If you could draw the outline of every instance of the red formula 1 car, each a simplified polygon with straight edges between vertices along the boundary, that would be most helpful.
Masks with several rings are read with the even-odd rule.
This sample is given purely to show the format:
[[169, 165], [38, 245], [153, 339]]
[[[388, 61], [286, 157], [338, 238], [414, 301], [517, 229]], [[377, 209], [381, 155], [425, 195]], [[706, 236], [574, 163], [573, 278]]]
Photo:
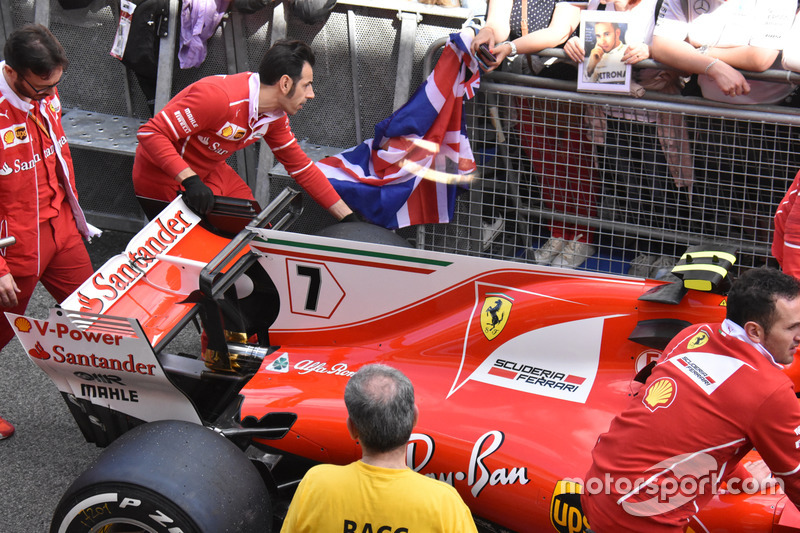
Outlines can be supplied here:
[[[275, 530], [295, 486], [310, 465], [320, 462], [347, 464], [361, 457], [359, 447], [346, 433], [343, 391], [348, 378], [365, 363], [382, 362], [399, 368], [413, 380], [421, 416], [407, 450], [408, 466], [456, 486], [484, 531], [585, 531], [575, 482], [588, 470], [592, 445], [637, 388], [635, 378], [677, 332], [690, 323], [723, 319], [724, 295], [685, 288], [685, 283], [628, 278], [279, 231], [296, 213], [297, 194], [288, 190], [240, 231], [248, 211], [219, 202], [210, 224], [199, 219], [177, 198], [114, 257], [46, 319], [8, 315], [30, 357], [54, 380], [87, 440], [109, 448], [72, 484], [54, 512], [52, 532], [242, 532]], [[691, 522], [691, 531], [800, 531], [798, 512], [783, 494], [732, 494], [720, 494]], [[346, 234], [366, 229], [356, 223], [333, 226]]]

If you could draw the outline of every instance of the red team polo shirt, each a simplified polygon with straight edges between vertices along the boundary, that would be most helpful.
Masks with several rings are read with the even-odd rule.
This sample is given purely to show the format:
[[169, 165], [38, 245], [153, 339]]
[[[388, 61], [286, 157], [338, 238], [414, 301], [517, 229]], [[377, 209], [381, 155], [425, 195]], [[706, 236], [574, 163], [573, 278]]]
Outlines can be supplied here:
[[[190, 85], [180, 92], [154, 117], [141, 127], [137, 135], [139, 142], [134, 162], [133, 179], [137, 194], [154, 197], [149, 193], [151, 184], [174, 183], [176, 195], [179, 188], [173, 177], [188, 166], [202, 179], [219, 169], [233, 153], [263, 138], [279, 161], [296, 181], [326, 210], [340, 198], [325, 176], [302, 150], [290, 128], [288, 116], [284, 112], [258, 115], [259, 77], [257, 73], [246, 72], [238, 74], [206, 77]], [[228, 168], [231, 179], [241, 179]]]
[[585, 479], [582, 506], [591, 527], [599, 532], [614, 531], [681, 532], [688, 520], [712, 498], [721, 480], [730, 474], [745, 454], [755, 447], [771, 470], [783, 480], [786, 493], [795, 504], [800, 503], [800, 409], [791, 381], [762, 345], [752, 343], [739, 325], [727, 320], [720, 324], [694, 325], [682, 331], [667, 347], [651, 375], [625, 411], [613, 419], [608, 432], [600, 436], [592, 454], [593, 464]]

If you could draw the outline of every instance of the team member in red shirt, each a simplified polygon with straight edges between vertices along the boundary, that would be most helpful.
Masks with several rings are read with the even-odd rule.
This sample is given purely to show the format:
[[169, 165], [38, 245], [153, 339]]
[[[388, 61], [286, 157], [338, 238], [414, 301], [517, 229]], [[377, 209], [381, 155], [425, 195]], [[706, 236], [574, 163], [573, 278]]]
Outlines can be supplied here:
[[799, 171], [778, 207], [774, 216], [774, 232], [771, 250], [773, 255], [777, 260], [783, 271], [796, 277], [800, 278], [800, 206], [797, 202], [797, 195], [800, 190], [800, 173]]
[[[0, 311], [23, 314], [38, 280], [59, 303], [94, 272], [83, 239], [100, 233], [88, 224], [78, 203], [71, 156], [61, 121], [61, 107], [56, 87], [68, 63], [64, 49], [48, 29], [40, 25], [27, 25], [13, 32], [6, 41], [4, 49], [5, 61], [0, 62], [0, 206], [0, 237], [15, 236], [16, 244], [0, 250]], [[14, 332], [4, 316], [0, 321], [0, 350], [13, 338]], [[13, 434], [13, 427], [0, 418], [0, 439]]]
[[258, 73], [247, 72], [226, 76], [210, 76], [193, 83], [179, 93], [153, 118], [140, 128], [133, 170], [133, 181], [136, 195], [170, 201], [183, 189], [183, 197], [188, 206], [202, 215], [212, 209], [215, 195], [253, 199], [252, 190], [225, 161], [234, 152], [263, 138], [292, 177], [323, 207], [339, 220], [353, 213], [329, 183], [325, 176], [300, 148], [290, 128], [288, 116], [297, 113], [307, 100], [315, 96], [312, 88], [314, 56], [309, 46], [299, 41], [279, 41], [268, 50], [261, 62]]
[[794, 504], [800, 505], [800, 406], [791, 381], [781, 369], [792, 362], [800, 340], [800, 281], [775, 269], [761, 268], [747, 271], [733, 283], [727, 299], [727, 318], [723, 323], [692, 325], [676, 336], [666, 348], [645, 384], [624, 412], [614, 418], [607, 433], [601, 435], [592, 453], [593, 463], [585, 479], [582, 506], [592, 530], [598, 533], [635, 531], [653, 533], [683, 531], [690, 518], [710, 500], [721, 482], [726, 479], [730, 490], [753, 486], [736, 466], [754, 446]]

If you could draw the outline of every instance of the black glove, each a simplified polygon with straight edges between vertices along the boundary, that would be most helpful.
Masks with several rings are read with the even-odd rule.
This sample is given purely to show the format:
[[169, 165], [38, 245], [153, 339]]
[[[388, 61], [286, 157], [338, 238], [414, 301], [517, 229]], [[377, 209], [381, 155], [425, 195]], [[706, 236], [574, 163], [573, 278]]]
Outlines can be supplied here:
[[354, 212], [351, 212], [351, 213], [342, 218], [339, 222], [360, 222], [361, 220], [359, 216]]
[[182, 181], [181, 184], [184, 188], [183, 199], [187, 206], [200, 215], [204, 215], [213, 209], [215, 201], [214, 195], [211, 189], [196, 175], [192, 175]]

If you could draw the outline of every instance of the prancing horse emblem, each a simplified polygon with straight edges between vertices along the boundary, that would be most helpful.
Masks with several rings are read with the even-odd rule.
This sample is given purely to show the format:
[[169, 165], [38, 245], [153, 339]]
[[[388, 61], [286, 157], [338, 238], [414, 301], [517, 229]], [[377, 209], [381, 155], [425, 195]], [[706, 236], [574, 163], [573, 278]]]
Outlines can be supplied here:
[[492, 293], [487, 294], [481, 312], [481, 328], [485, 336], [488, 340], [492, 340], [499, 335], [507, 323], [513, 302], [513, 298], [507, 296], [499, 293]]

